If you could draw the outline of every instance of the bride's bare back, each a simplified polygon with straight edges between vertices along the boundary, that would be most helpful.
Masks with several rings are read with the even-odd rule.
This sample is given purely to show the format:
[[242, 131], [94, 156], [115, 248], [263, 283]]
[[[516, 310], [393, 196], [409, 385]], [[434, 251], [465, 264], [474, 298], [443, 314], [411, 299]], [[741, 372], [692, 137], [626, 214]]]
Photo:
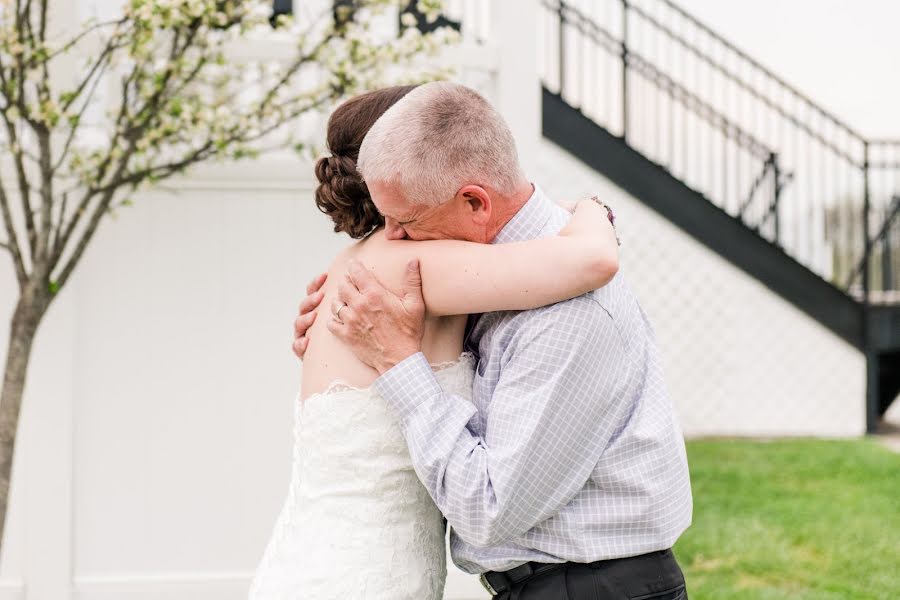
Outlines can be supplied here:
[[[409, 254], [397, 251], [398, 242], [387, 240], [379, 229], [366, 238], [348, 247], [333, 262], [329, 269], [326, 282], [322, 289], [324, 296], [319, 315], [307, 334], [310, 339], [309, 348], [304, 357], [301, 395], [304, 400], [314, 394], [323, 392], [332, 384], [338, 382], [360, 388], [369, 386], [378, 376], [378, 372], [356, 358], [352, 351], [329, 332], [326, 326], [327, 320], [331, 318], [331, 306], [337, 295], [337, 288], [347, 269], [347, 263], [352, 259], [359, 261], [371, 270], [380, 282], [390, 290], [399, 293]], [[467, 315], [449, 316], [427, 316], [422, 350], [428, 360], [433, 363], [455, 361], [461, 353]]]

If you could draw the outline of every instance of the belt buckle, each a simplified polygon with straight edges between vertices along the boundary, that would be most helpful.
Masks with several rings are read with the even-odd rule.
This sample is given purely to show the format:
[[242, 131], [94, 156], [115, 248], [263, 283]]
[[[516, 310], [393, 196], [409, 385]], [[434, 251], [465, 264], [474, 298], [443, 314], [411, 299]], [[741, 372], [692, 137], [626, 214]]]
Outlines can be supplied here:
[[485, 573], [482, 573], [479, 577], [479, 581], [492, 597], [498, 595], [498, 593], [491, 585], [487, 579]]

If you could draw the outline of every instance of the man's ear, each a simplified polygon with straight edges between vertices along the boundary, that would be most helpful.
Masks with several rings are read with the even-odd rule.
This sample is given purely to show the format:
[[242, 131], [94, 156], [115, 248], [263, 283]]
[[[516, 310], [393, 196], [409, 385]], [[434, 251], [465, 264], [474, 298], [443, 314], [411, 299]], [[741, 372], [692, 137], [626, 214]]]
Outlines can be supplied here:
[[471, 213], [473, 223], [479, 225], [486, 225], [490, 220], [492, 209], [492, 201], [490, 195], [483, 187], [476, 185], [466, 185], [459, 190], [457, 196], [461, 198], [467, 208]]

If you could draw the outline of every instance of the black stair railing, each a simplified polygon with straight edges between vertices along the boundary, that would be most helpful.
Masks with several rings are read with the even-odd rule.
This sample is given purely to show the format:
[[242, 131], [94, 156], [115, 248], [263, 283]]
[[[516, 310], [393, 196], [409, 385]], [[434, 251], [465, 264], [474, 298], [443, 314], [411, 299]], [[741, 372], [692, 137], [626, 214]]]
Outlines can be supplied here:
[[860, 278], [867, 276], [866, 265], [870, 267], [868, 275], [870, 280], [875, 279], [874, 287], [882, 292], [880, 298], [876, 298], [876, 303], [895, 304], [900, 304], [900, 294], [896, 293], [900, 287], [898, 279], [900, 272], [900, 228], [900, 196], [894, 196], [881, 220], [881, 225], [871, 237], [866, 249], [865, 255], [851, 276], [851, 283]]
[[[860, 286], [870, 291], [869, 298], [871, 303], [900, 305], [900, 141], [886, 141], [876, 140], [867, 142], [867, 164], [866, 175], [869, 186], [870, 202], [868, 225], [868, 242], [862, 262], [863, 268], [856, 270], [860, 275]], [[851, 278], [850, 285], [857, 286], [856, 278]]]
[[669, 0], [544, 0], [542, 19], [542, 75], [545, 87], [653, 161], [827, 281], [864, 303], [900, 302], [900, 237], [896, 230], [898, 219], [890, 220], [892, 198], [900, 193], [900, 140], [871, 142]]

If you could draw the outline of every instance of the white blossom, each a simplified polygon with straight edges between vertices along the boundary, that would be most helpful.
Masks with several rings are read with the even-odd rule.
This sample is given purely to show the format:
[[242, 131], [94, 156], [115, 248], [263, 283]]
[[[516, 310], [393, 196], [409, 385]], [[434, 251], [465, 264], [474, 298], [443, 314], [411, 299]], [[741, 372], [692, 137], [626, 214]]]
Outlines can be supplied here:
[[405, 27], [415, 27], [417, 24], [417, 20], [414, 14], [408, 12], [404, 12], [401, 17], [401, 24]]

